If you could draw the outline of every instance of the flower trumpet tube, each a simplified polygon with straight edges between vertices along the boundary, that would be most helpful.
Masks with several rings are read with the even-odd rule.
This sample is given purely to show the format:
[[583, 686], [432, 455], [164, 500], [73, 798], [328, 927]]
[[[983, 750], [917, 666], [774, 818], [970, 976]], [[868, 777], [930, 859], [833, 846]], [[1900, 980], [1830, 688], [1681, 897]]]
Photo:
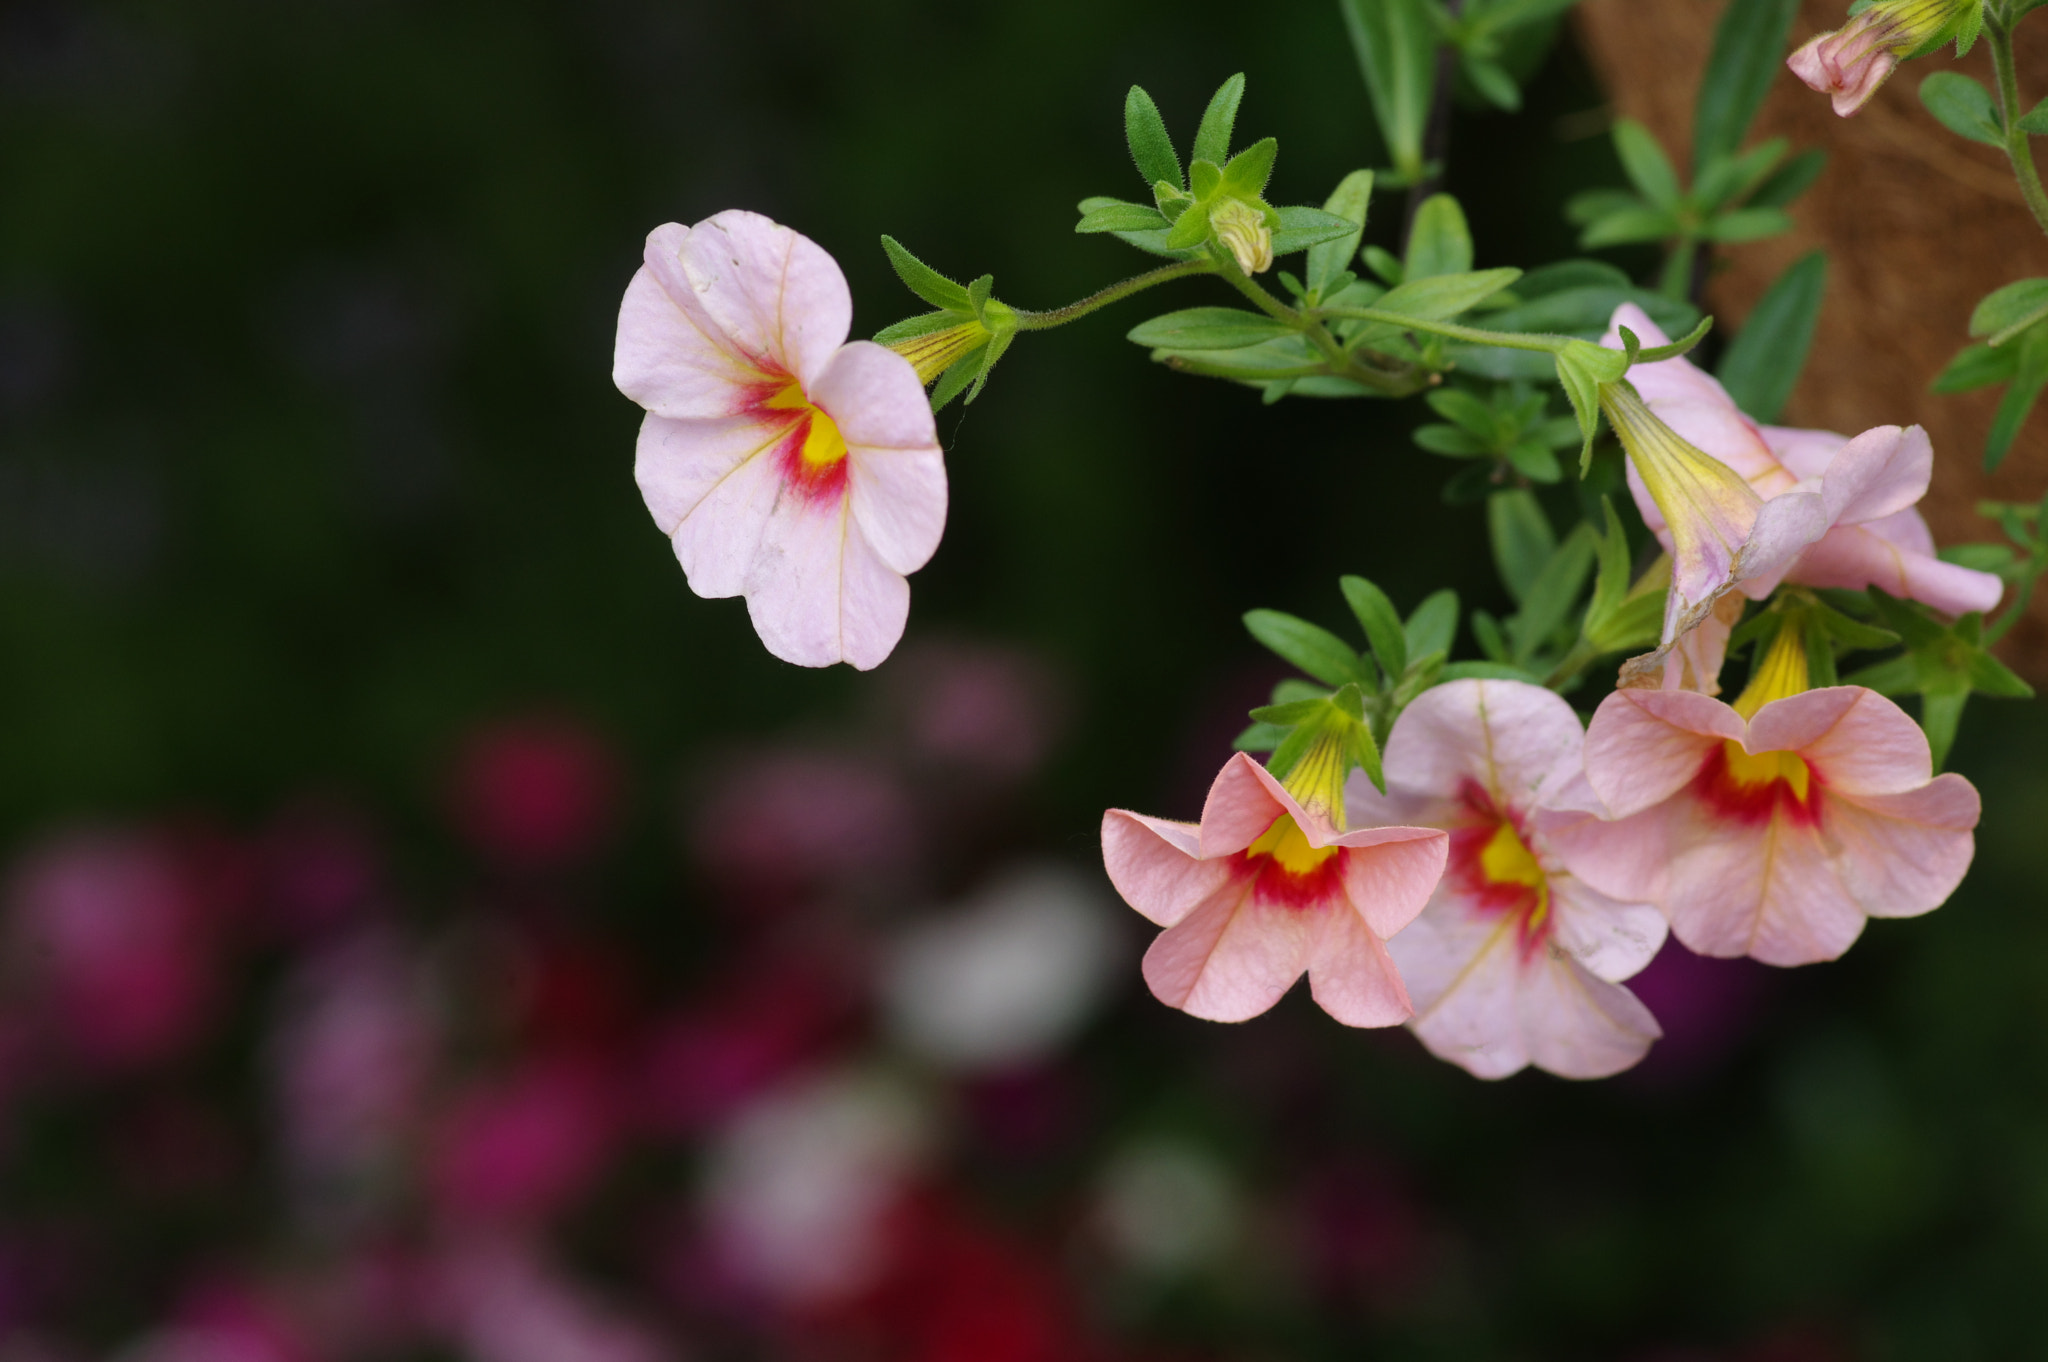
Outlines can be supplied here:
[[1163, 929], [1142, 962], [1144, 978], [1160, 1001], [1207, 1020], [1241, 1021], [1265, 1012], [1307, 971], [1314, 1000], [1339, 1021], [1354, 1026], [1390, 1026], [1406, 1020], [1414, 1009], [1385, 943], [1419, 914], [1443, 873], [1450, 839], [1443, 830], [1409, 826], [1346, 828], [1343, 801], [1344, 766], [1310, 751], [1284, 784], [1248, 755], [1234, 755], [1209, 790], [1199, 824], [1173, 822], [1115, 809], [1105, 814], [1101, 835], [1109, 878], [1128, 903]]
[[1582, 776], [1583, 730], [1568, 702], [1545, 688], [1513, 681], [1459, 680], [1429, 690], [1405, 710], [1392, 730], [1385, 758], [1386, 794], [1354, 775], [1348, 792], [1351, 815], [1359, 821], [1392, 819], [1445, 829], [1450, 836], [1448, 869], [1420, 918], [1387, 943], [1418, 1010], [1408, 1025], [1433, 1053], [1483, 1078], [1503, 1077], [1529, 1065], [1569, 1078], [1603, 1077], [1635, 1065], [1661, 1033], [1649, 1011], [1619, 982], [1644, 968], [1665, 940], [1667, 926], [1655, 906], [1608, 897], [1571, 873], [1552, 846], [1552, 833], [1590, 819]]
[[946, 516], [948, 486], [932, 415], [914, 362], [872, 341], [847, 343], [852, 301], [838, 264], [812, 241], [757, 214], [729, 210], [692, 227], [669, 223], [649, 234], [643, 266], [628, 286], [620, 314], [614, 368], [616, 386], [648, 411], [639, 436], [635, 475], [654, 520], [670, 538], [692, 590], [705, 597], [745, 596], [755, 628], [771, 654], [807, 667], [845, 661], [864, 671], [886, 659], [903, 632], [910, 602], [906, 578], [936, 550]]
[[1613, 817], [1560, 829], [1552, 838], [1573, 874], [1612, 896], [1656, 903], [1683, 944], [1709, 956], [1750, 956], [1776, 966], [1835, 959], [1853, 943], [1869, 917], [1911, 917], [1937, 908], [1954, 890], [1971, 864], [1980, 805], [1977, 791], [1959, 774], [1932, 775], [1928, 743], [1920, 727], [1893, 702], [1860, 686], [1809, 689], [1802, 628], [1788, 619], [1734, 705], [1683, 691], [1619, 690], [1602, 702], [1586, 735], [1586, 779]]
[[1970, 11], [1980, 8], [1982, 0], [1879, 0], [1838, 30], [1821, 34], [1797, 49], [1787, 60], [1787, 65], [1808, 87], [1831, 96], [1834, 112], [1843, 118], [1856, 114], [1890, 75], [1902, 58], [1913, 56], [1943, 36]]

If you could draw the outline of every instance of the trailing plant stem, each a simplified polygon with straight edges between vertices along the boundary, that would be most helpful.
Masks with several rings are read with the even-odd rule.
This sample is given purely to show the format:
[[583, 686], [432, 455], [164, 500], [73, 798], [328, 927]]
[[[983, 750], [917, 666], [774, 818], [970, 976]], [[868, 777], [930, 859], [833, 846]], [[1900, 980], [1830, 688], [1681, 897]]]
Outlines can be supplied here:
[[1017, 310], [1017, 325], [1020, 330], [1043, 330], [1063, 325], [1144, 290], [1175, 279], [1213, 272], [1214, 266], [1209, 259], [1194, 259], [1162, 267], [1114, 284], [1094, 294], [1061, 308], [1037, 312]]
[[2020, 105], [2010, 23], [2001, 15], [1987, 13], [1985, 19], [1985, 38], [1992, 56], [2005, 136], [2005, 149], [2023, 197], [2041, 230], [2048, 234], [2048, 196], [2032, 154], [2029, 135], [2018, 124], [2025, 111]]

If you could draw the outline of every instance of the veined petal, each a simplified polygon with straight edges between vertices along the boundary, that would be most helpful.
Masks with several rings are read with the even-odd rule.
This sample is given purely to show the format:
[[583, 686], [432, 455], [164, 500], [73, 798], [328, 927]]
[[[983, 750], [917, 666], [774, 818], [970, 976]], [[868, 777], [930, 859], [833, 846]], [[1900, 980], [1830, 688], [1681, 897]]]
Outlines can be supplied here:
[[1417, 1012], [1410, 1027], [1431, 1053], [1482, 1078], [1500, 1078], [1521, 1070], [1530, 1061], [1519, 1023], [1520, 934], [1512, 915], [1472, 911], [1462, 900], [1442, 895], [1415, 924], [1388, 942], [1388, 950], [1410, 991]]
[[[1650, 903], [1625, 901], [1608, 896], [1560, 865], [1548, 875], [1554, 943], [1596, 977], [1616, 983], [1630, 977], [1646, 966], [1662, 946], [1669, 929], [1661, 913]], [[1562, 861], [1554, 837], [1567, 820], [1599, 821], [1584, 815], [1540, 812], [1536, 824], [1549, 859]]]
[[670, 418], [715, 419], [738, 412], [768, 376], [747, 360], [703, 309], [681, 268], [679, 255], [689, 235], [689, 228], [671, 223], [655, 229], [647, 239], [643, 266], [629, 283], [621, 307], [616, 337], [613, 376], [619, 390], [651, 413]]
[[1778, 815], [1758, 824], [1734, 824], [1718, 817], [1696, 800], [1673, 800], [1673, 819], [1667, 824], [1671, 865], [1662, 906], [1678, 939], [1697, 954], [1721, 957], [1749, 955], [1765, 963], [1790, 966], [1837, 958], [1860, 936], [1867, 915], [1845, 889], [1828, 856], [1820, 831]]
[[1327, 1013], [1343, 1024], [1358, 1027], [1394, 1026], [1410, 1018], [1415, 1008], [1378, 928], [1340, 903], [1323, 915], [1323, 930], [1307, 967], [1312, 997]]
[[1866, 914], [1877, 917], [1904, 917], [1925, 913], [1945, 902], [1964, 877], [1974, 856], [1973, 830], [1981, 813], [1979, 795], [1965, 777], [1949, 772], [1919, 788], [1895, 794], [1834, 798], [1829, 804], [1830, 829], [1838, 843], [1837, 866], [1844, 884]]
[[928, 561], [941, 539], [947, 511], [947, 481], [930, 405], [910, 363], [887, 348], [868, 342], [854, 342], [841, 348], [827, 366], [810, 398], [832, 418], [846, 443], [852, 468], [848, 481], [853, 514], [881, 559], [899, 573], [914, 572]]
[[1197, 825], [1147, 817], [1122, 810], [1109, 810], [1103, 818], [1102, 839], [1105, 868], [1114, 887], [1129, 905], [1160, 926], [1173, 927], [1232, 878], [1228, 858], [1201, 860]]
[[844, 498], [821, 503], [784, 495], [766, 525], [745, 585], [750, 615], [765, 646], [776, 656], [804, 666], [824, 666], [844, 660], [860, 670], [869, 670], [886, 658], [901, 636], [909, 609], [909, 585], [876, 556], [857, 525], [851, 523]]
[[1562, 787], [1582, 768], [1583, 729], [1568, 702], [1547, 688], [1514, 681], [1468, 679], [1450, 682], [1427, 690], [1403, 711], [1389, 738], [1384, 763], [1390, 786], [1428, 792], [1446, 800], [1455, 799], [1465, 780], [1478, 783], [1498, 807], [1525, 809], [1544, 803], [1549, 793]]
[[1681, 691], [1622, 690], [1612, 693], [1598, 708], [1588, 730], [1585, 749], [1586, 777], [1615, 818], [1622, 818], [1663, 801], [1686, 785], [1698, 774], [1706, 754], [1719, 740], [1742, 740], [1746, 725], [1730, 706], [1708, 697]]
[[1200, 821], [1201, 854], [1206, 857], [1226, 856], [1243, 850], [1263, 835], [1282, 814], [1292, 815], [1307, 834], [1303, 810], [1255, 758], [1242, 752], [1233, 755], [1219, 772], [1206, 797]]
[[1744, 746], [1749, 752], [1793, 751], [1809, 763], [1830, 789], [1854, 796], [1898, 793], [1925, 785], [1932, 775], [1930, 751], [1923, 730], [1895, 702], [1864, 687], [1838, 686], [1805, 691], [1764, 705], [1751, 720]]
[[1923, 427], [1884, 426], [1869, 430], [1843, 444], [1822, 479], [1822, 493], [1829, 525], [1857, 524], [1880, 519], [1914, 507], [1928, 491], [1933, 465], [1933, 447]]
[[[654, 521], [664, 534], [674, 535], [684, 519], [747, 460], [772, 452], [789, 433], [792, 423], [787, 420], [767, 421], [753, 415], [700, 420], [667, 418], [651, 413], [643, 420], [636, 447], [635, 478]], [[737, 574], [729, 590], [704, 594], [733, 595], [739, 590]], [[743, 562], [732, 570], [742, 574]]]
[[1637, 1064], [1662, 1033], [1652, 1014], [1626, 987], [1597, 977], [1568, 955], [1546, 952], [1545, 960], [1525, 970], [1516, 1002], [1519, 1021], [1532, 1062], [1546, 1071], [1568, 1079], [1595, 1079], [1611, 1076]]
[[1669, 827], [1675, 816], [1678, 801], [1669, 799], [1619, 820], [1596, 818], [1559, 824], [1546, 832], [1547, 846], [1576, 880], [1618, 901], [1662, 903], [1669, 887], [1670, 857]]
[[[1996, 575], [1948, 563], [1935, 556], [1924, 523], [1914, 509], [1859, 525], [1837, 525], [1802, 555], [1786, 580], [1813, 587], [1855, 589], [1876, 586], [1894, 597], [1914, 599], [1952, 616], [1994, 610], [2004, 595], [2005, 583]], [[1925, 550], [1913, 545], [1926, 541]]]
[[685, 275], [703, 309], [734, 346], [758, 368], [794, 375], [806, 393], [812, 392], [834, 354], [845, 341], [851, 322], [851, 298], [843, 275], [831, 256], [804, 236], [761, 215], [730, 209], [697, 224], [680, 245], [680, 257]]
[[1345, 891], [1354, 910], [1379, 938], [1390, 938], [1409, 925], [1425, 907], [1444, 873], [1449, 847], [1448, 833], [1437, 829], [1398, 827], [1353, 830], [1340, 836], [1334, 844], [1343, 849]]
[[1213, 1021], [1243, 1021], [1270, 1009], [1305, 971], [1323, 932], [1325, 910], [1279, 907], [1261, 900], [1244, 881], [1234, 881], [1220, 888], [1154, 941], [1143, 960], [1143, 975], [1157, 999], [1194, 1016]]
[[[693, 592], [714, 599], [745, 593], [769, 522], [783, 496], [783, 480], [773, 457], [743, 456], [684, 512], [671, 533], [672, 545]], [[668, 445], [671, 436], [679, 436], [683, 446], [706, 435], [700, 422], [685, 432], [674, 429], [685, 423], [657, 423], [662, 419], [650, 417], [643, 425], [641, 450], [636, 460], [636, 477], [643, 463], [651, 470], [641, 486], [658, 518], [675, 510], [698, 482], [685, 462], [690, 457]], [[672, 487], [653, 472], [672, 458], [683, 470]], [[745, 424], [734, 424], [720, 432], [742, 445], [754, 436], [742, 436]], [[697, 446], [707, 464], [713, 460], [706, 446]]]
[[1762, 425], [1759, 430], [1771, 452], [1796, 480], [1820, 479], [1848, 440], [1846, 436], [1827, 431]]

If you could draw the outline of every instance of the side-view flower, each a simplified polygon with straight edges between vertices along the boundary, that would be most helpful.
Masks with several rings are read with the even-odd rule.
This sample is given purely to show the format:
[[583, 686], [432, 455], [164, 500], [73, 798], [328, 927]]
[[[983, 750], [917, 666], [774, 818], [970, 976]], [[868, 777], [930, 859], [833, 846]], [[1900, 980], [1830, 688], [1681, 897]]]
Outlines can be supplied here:
[[755, 629], [772, 654], [803, 666], [845, 662], [865, 671], [885, 660], [903, 633], [910, 604], [906, 574], [924, 566], [937, 547], [945, 521], [948, 487], [932, 414], [913, 364], [880, 344], [847, 341], [851, 298], [838, 264], [814, 242], [755, 213], [728, 210], [691, 227], [668, 223], [652, 232], [621, 307], [614, 364], [616, 386], [647, 411], [638, 442], [635, 477], [657, 525], [670, 537], [691, 589], [703, 597], [745, 596]]

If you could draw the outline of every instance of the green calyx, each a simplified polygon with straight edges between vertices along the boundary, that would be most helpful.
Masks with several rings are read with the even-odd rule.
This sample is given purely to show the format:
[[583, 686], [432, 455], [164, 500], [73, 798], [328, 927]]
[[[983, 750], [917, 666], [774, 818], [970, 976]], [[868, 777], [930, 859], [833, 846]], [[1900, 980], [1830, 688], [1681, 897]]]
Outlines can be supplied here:
[[883, 247], [899, 277], [912, 292], [937, 310], [908, 318], [878, 332], [873, 339], [910, 359], [922, 383], [935, 386], [930, 400], [936, 411], [964, 392], [967, 403], [978, 396], [992, 368], [1012, 342], [1021, 322], [1019, 311], [992, 296], [993, 275], [984, 275], [964, 285], [937, 272], [888, 235], [881, 238]]

